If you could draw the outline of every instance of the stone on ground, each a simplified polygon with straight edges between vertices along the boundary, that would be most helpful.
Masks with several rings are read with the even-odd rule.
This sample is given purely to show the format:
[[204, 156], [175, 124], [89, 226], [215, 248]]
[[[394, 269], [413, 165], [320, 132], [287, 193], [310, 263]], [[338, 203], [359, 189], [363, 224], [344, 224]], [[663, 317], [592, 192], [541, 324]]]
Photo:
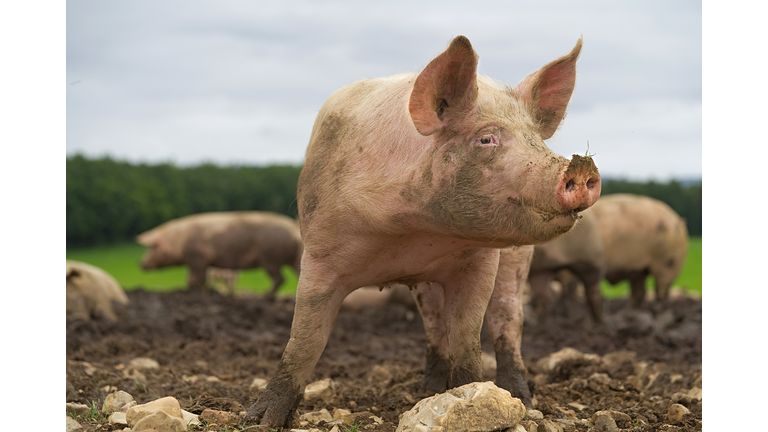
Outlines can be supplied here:
[[337, 384], [329, 378], [328, 378], [308, 384], [306, 387], [304, 394], [304, 400], [309, 403], [315, 401], [315, 400], [328, 401], [335, 396]]
[[422, 400], [402, 416], [396, 432], [426, 432], [473, 431], [477, 432], [502, 430], [515, 427], [525, 415], [526, 409], [520, 400], [512, 397], [508, 391], [499, 388], [491, 382], [471, 383]]
[[585, 354], [571, 347], [567, 347], [539, 360], [536, 364], [537, 369], [541, 372], [546, 373], [551, 373], [562, 361], [581, 360], [593, 362], [597, 362], [600, 361], [600, 356], [593, 354]]

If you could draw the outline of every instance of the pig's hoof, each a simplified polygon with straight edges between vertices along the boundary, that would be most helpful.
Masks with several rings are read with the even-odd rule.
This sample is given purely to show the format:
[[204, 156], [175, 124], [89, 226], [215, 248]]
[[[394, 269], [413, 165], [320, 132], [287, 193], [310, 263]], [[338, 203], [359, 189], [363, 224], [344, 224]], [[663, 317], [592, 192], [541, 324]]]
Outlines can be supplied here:
[[447, 391], [447, 385], [450, 368], [450, 363], [448, 359], [440, 356], [435, 352], [431, 350], [428, 350], [423, 385], [425, 390], [429, 392], [440, 393]]
[[271, 381], [255, 403], [249, 409], [241, 421], [241, 425], [256, 424], [263, 425], [275, 428], [290, 428], [297, 407], [302, 397], [302, 394], [294, 390], [284, 382], [276, 378]]

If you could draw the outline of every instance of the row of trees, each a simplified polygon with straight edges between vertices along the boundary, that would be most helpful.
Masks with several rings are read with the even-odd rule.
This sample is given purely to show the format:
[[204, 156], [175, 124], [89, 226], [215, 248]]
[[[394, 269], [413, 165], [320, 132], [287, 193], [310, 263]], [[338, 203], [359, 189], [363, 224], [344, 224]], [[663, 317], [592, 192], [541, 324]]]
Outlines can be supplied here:
[[167, 164], [132, 164], [107, 158], [89, 159], [82, 156], [67, 157], [66, 174], [66, 235], [67, 247], [96, 245], [130, 240], [140, 233], [172, 219], [190, 214], [213, 211], [254, 210], [271, 211], [297, 217], [295, 197], [300, 166], [247, 167], [243, 166], [225, 167], [208, 164], [185, 168]]
[[[138, 234], [171, 219], [195, 213], [214, 211], [254, 210], [271, 211], [297, 217], [296, 190], [300, 166], [272, 166], [262, 167], [202, 165], [181, 168], [171, 164], [133, 164], [108, 158], [90, 159], [77, 155], [66, 158], [66, 235], [67, 247], [98, 245], [131, 240]], [[603, 182], [603, 193], [629, 192], [651, 196], [666, 202], [687, 219], [690, 235], [701, 235], [701, 184], [684, 185], [674, 181], [669, 183], [638, 183], [608, 180]]]

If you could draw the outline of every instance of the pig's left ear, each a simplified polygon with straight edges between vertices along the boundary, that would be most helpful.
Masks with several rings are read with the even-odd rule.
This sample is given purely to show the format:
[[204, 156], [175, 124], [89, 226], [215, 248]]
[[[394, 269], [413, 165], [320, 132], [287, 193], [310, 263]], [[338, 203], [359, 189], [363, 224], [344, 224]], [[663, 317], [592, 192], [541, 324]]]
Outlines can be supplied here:
[[580, 38], [576, 45], [570, 53], [558, 59], [551, 62], [524, 79], [516, 88], [531, 110], [535, 120], [539, 123], [541, 138], [548, 139], [553, 135], [564, 117], [575, 86], [576, 70], [576, 63], [582, 47], [582, 38]]
[[420, 134], [427, 136], [432, 134], [444, 126], [449, 117], [462, 115], [472, 108], [477, 96], [477, 85], [476, 78], [478, 58], [468, 39], [462, 35], [454, 38], [447, 49], [431, 61], [416, 79], [409, 101], [409, 111], [414, 125]]

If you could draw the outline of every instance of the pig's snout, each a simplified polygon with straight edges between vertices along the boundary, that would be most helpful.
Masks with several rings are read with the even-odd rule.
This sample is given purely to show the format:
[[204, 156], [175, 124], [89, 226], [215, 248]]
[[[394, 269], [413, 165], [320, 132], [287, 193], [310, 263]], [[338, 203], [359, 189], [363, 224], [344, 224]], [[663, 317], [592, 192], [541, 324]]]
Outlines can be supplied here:
[[564, 212], [574, 211], [579, 212], [584, 210], [591, 206], [596, 202], [600, 195], [601, 189], [601, 181], [599, 173], [595, 164], [591, 157], [585, 157], [578, 155], [574, 155], [559, 181], [557, 187], [557, 199], [561, 206]]

